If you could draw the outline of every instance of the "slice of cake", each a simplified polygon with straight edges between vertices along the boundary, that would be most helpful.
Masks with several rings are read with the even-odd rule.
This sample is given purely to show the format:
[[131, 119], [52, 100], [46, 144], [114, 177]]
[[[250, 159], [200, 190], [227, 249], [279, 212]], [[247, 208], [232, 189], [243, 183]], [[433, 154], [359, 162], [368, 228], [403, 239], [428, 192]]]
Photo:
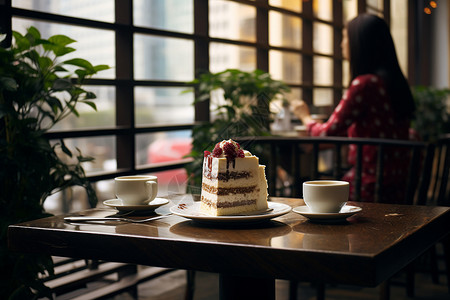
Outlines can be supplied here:
[[206, 150], [204, 154], [200, 212], [213, 216], [242, 214], [267, 209], [268, 205], [267, 181], [265, 175], [265, 166], [259, 164], [259, 158], [253, 155], [248, 151], [241, 149], [239, 144], [232, 140], [217, 143], [212, 153]]

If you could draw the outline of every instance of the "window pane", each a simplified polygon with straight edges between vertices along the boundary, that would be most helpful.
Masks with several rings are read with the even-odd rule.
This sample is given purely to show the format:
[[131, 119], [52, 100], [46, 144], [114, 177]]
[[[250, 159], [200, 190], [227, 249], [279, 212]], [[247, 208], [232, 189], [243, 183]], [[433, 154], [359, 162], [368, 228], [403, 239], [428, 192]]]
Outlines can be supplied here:
[[300, 12], [302, 11], [302, 1], [296, 0], [269, 0], [269, 5], [278, 7], [291, 10], [293, 11]]
[[12, 0], [12, 6], [15, 7], [49, 13], [94, 20], [114, 23], [114, 15], [115, 9], [114, 0], [97, 0], [95, 1], [87, 0], [67, 1], [55, 0]]
[[189, 33], [193, 33], [193, 0], [185, 0], [181, 1], [177, 0], [154, 0], [150, 1], [144, 0], [134, 0], [133, 3], [134, 24], [138, 26], [154, 28]]
[[[138, 166], [155, 164], [165, 162], [180, 161], [184, 156], [190, 152], [192, 146], [191, 131], [189, 130], [163, 132], [144, 134], [138, 134], [136, 137], [136, 162]], [[158, 184], [164, 184], [160, 180]]]
[[297, 54], [271, 50], [269, 53], [269, 71], [273, 78], [279, 80], [285, 81], [287, 83], [291, 83], [298, 84], [302, 82], [301, 71], [301, 55]]
[[313, 91], [313, 105], [316, 106], [332, 106], [333, 104], [333, 90], [329, 88], [315, 88]]
[[313, 0], [313, 10], [314, 16], [320, 19], [330, 21], [332, 20], [333, 13], [333, 9], [332, 0]]
[[314, 68], [314, 72], [313, 81], [315, 85], [332, 85], [333, 83], [333, 61], [331, 58], [325, 57], [320, 57], [316, 56], [313, 58]]
[[[94, 65], [105, 64], [114, 67], [115, 63], [115, 39], [113, 31], [74, 26], [70, 25], [63, 25], [54, 23], [44, 22], [18, 18], [12, 18], [12, 29], [21, 33], [25, 34], [27, 27], [34, 26], [39, 30], [43, 38], [47, 39], [51, 36], [58, 34], [65, 35], [77, 41], [70, 45], [77, 50], [62, 57], [65, 61], [72, 58], [82, 58], [87, 60]], [[100, 72], [93, 78], [115, 78], [114, 68]]]
[[326, 54], [333, 54], [333, 27], [319, 22], [313, 22], [313, 50], [316, 52]]
[[349, 61], [344, 59], [342, 67], [343, 73], [342, 79], [343, 79], [342, 85], [345, 87], [347, 87], [349, 85], [350, 81], [350, 68]]
[[174, 38], [169, 38], [146, 35], [136, 34], [134, 37], [134, 71], [135, 79], [142, 80], [162, 80], [185, 81], [191, 81], [194, 77], [193, 46], [193, 41], [189, 40]]
[[[85, 189], [79, 186], [73, 186], [51, 195], [47, 197], [44, 203], [44, 208], [46, 212], [56, 215], [77, 212], [88, 209], [92, 208], [89, 203]], [[95, 187], [95, 182], [93, 186], [96, 192], [99, 199], [97, 207], [102, 206], [103, 199], [99, 197], [98, 191]], [[109, 193], [114, 195], [107, 199], [115, 198], [114, 192], [114, 188], [112, 188]]]
[[[378, 10], [383, 10], [383, 0], [367, 0], [367, 6], [369, 6]], [[395, 2], [398, 0], [391, 0], [391, 2]], [[402, 7], [405, 8], [405, 7], [406, 6]]]
[[398, 0], [394, 1], [391, 1], [391, 31], [395, 45], [398, 59], [402, 70], [405, 75], [409, 74], [408, 73], [408, 19], [407, 10], [404, 8], [408, 6], [407, 0]]
[[344, 24], [352, 19], [357, 16], [357, 0], [345, 0], [347, 1], [343, 1], [343, 20]]
[[256, 33], [255, 29], [256, 17], [256, 8], [251, 6], [241, 4], [229, 1], [217, 0], [212, 0], [209, 4], [209, 33], [211, 37], [216, 37], [237, 40], [256, 41]]
[[300, 49], [302, 45], [301, 40], [302, 23], [300, 18], [286, 15], [277, 12], [271, 11], [269, 13], [269, 42], [272, 46], [289, 47]]
[[382, 11], [377, 10], [370, 7], [367, 8], [367, 13], [371, 14], [376, 15], [381, 18], [384, 18], [384, 15]]
[[116, 196], [114, 190], [114, 180], [112, 179], [110, 180], [104, 180], [94, 183], [94, 188], [96, 192], [99, 201], [97, 207], [107, 207], [103, 205], [103, 201], [116, 198]]
[[[81, 163], [87, 175], [101, 171], [113, 171], [117, 170], [116, 151], [116, 142], [115, 137], [107, 136], [96, 136], [98, 137], [78, 138], [68, 138], [64, 139], [65, 145], [71, 150], [74, 155], [72, 159], [74, 164], [76, 161], [76, 155], [78, 155], [76, 148], [80, 149], [83, 156], [90, 156], [96, 159], [92, 162]], [[52, 145], [59, 143], [59, 140], [51, 141]], [[66, 156], [64, 156], [64, 161], [70, 159]], [[57, 146], [57, 153], [59, 149]]]
[[286, 98], [289, 100], [298, 99], [302, 99], [302, 89], [298, 88], [291, 88], [291, 90], [287, 95], [286, 93]]
[[63, 130], [87, 128], [102, 128], [115, 126], [115, 117], [116, 113], [115, 108], [115, 88], [107, 86], [84, 86], [85, 90], [95, 93], [97, 98], [92, 100], [96, 105], [97, 109], [96, 111], [88, 105], [81, 103], [77, 104], [77, 109], [80, 114], [79, 118], [72, 114], [55, 125], [51, 130]]
[[136, 126], [152, 124], [171, 124], [190, 123], [194, 121], [194, 106], [192, 105], [194, 101], [194, 93], [181, 93], [188, 89], [185, 87], [176, 88], [154, 87], [135, 87], [135, 106]]
[[210, 57], [210, 71], [214, 73], [226, 70], [232, 68], [239, 69], [243, 71], [253, 71], [256, 67], [256, 49], [249, 47], [220, 43], [210, 43], [210, 47], [209, 51]]

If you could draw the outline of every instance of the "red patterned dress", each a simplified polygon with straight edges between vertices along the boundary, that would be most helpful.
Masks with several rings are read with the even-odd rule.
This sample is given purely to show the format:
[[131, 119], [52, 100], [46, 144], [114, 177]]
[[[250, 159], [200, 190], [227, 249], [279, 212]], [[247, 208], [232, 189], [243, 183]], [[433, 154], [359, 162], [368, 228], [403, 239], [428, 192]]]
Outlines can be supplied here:
[[[389, 96], [386, 91], [386, 87], [381, 77], [371, 74], [366, 74], [355, 78], [327, 122], [322, 124], [314, 122], [308, 124], [308, 129], [311, 136], [343, 136], [365, 138], [382, 138], [408, 140], [409, 126], [409, 121], [399, 121], [395, 119]], [[402, 156], [401, 149], [386, 150], [383, 183], [383, 202], [400, 203], [404, 200], [405, 183], [407, 174], [408, 158]], [[361, 200], [367, 202], [373, 202], [376, 178], [375, 169], [376, 171], [377, 152], [375, 146], [363, 146], [363, 168], [362, 173]], [[354, 167], [344, 175], [343, 180], [350, 182], [350, 196], [352, 200], [353, 192]], [[354, 166], [356, 159], [356, 146], [352, 144], [349, 148], [348, 161], [350, 165]]]

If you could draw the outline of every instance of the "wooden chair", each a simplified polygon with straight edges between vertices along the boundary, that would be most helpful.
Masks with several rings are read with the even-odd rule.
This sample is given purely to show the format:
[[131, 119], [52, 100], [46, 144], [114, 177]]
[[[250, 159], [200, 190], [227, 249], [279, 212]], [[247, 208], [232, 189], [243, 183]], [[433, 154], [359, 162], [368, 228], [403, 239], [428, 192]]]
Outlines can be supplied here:
[[450, 186], [449, 182], [450, 164], [450, 133], [442, 136], [437, 140], [436, 144], [436, 148], [433, 175], [433, 180], [428, 196], [429, 196], [428, 203], [429, 205], [450, 206], [450, 192], [449, 190]]
[[[375, 202], [384, 202], [383, 189], [383, 172], [385, 165], [384, 157], [393, 147], [401, 151], [402, 155], [400, 159], [405, 158], [409, 160], [409, 166], [406, 179], [406, 190], [401, 203], [425, 205], [427, 201], [427, 195], [430, 184], [435, 145], [430, 143], [384, 139], [333, 137], [271, 137], [238, 137], [234, 139], [244, 147], [260, 157], [260, 162], [266, 165], [266, 174], [268, 181], [270, 195], [278, 195], [281, 191], [277, 189], [277, 171], [280, 167], [287, 168], [287, 172], [291, 174], [292, 184], [289, 195], [283, 196], [302, 197], [302, 183], [307, 180], [320, 179], [340, 179], [345, 172], [351, 167], [347, 163], [346, 155], [349, 145], [356, 145], [356, 158], [354, 182], [354, 201], [361, 201], [361, 193], [363, 162], [363, 146], [374, 146], [377, 150], [376, 181], [374, 195]], [[407, 267], [407, 295], [413, 295], [414, 289], [414, 270], [412, 265]], [[380, 286], [380, 298], [389, 300], [389, 280]], [[317, 283], [317, 299], [325, 299], [325, 283]], [[291, 281], [290, 294], [290, 299], [296, 299], [297, 283]], [[321, 159], [329, 159], [328, 169], [321, 167]]]
[[[339, 179], [350, 167], [346, 161], [346, 153], [348, 145], [356, 145], [357, 153], [355, 169], [354, 196], [355, 201], [361, 201], [361, 183], [363, 164], [362, 149], [367, 145], [377, 147], [378, 158], [385, 157], [386, 152], [393, 146], [402, 152], [402, 157], [406, 157], [410, 160], [409, 165], [408, 178], [406, 178], [407, 188], [404, 203], [413, 204], [421, 204], [426, 202], [425, 197], [429, 186], [435, 145], [422, 142], [380, 139], [333, 137], [281, 137], [271, 136], [269, 137], [235, 137], [234, 139], [247, 149], [259, 156], [262, 164], [266, 164], [266, 174], [269, 185], [269, 195], [280, 196], [277, 187], [277, 167], [288, 168], [287, 172], [291, 175], [293, 181], [290, 194], [285, 196], [301, 197], [302, 193], [301, 189], [303, 181], [322, 178]], [[375, 202], [383, 202], [383, 172], [385, 161], [382, 159], [377, 159], [377, 179], [375, 193]], [[321, 159], [329, 159], [329, 168], [324, 169], [321, 165]], [[320, 157], [325, 154], [327, 158]]]
[[[433, 169], [430, 187], [425, 197], [427, 200], [427, 205], [450, 206], [450, 186], [449, 182], [450, 172], [450, 133], [442, 136], [436, 141], [435, 158], [433, 162]], [[440, 242], [442, 249], [442, 257], [445, 263], [445, 268], [443, 272], [445, 274], [447, 281], [447, 287], [450, 294], [450, 236]], [[431, 266], [431, 271], [433, 282], [437, 284], [439, 283], [439, 274], [441, 273], [438, 266], [438, 255], [437, 244], [429, 251]]]
[[[93, 299], [108, 298], [128, 291], [133, 297], [137, 299], [137, 286], [141, 283], [164, 275], [171, 272], [175, 271], [175, 269], [152, 267], [142, 267], [132, 264], [68, 258], [60, 257], [52, 257], [54, 261], [55, 274], [50, 276], [45, 276], [41, 279], [46, 286], [50, 288], [53, 299]], [[187, 287], [187, 292], [190, 292], [191, 287]], [[192, 297], [188, 297], [186, 293], [186, 299], [192, 299]]]

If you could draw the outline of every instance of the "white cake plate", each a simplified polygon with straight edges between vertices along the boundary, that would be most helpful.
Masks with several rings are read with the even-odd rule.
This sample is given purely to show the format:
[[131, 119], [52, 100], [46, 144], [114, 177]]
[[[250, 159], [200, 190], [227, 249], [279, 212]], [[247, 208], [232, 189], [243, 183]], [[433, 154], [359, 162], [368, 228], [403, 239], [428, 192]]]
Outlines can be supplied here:
[[291, 212], [291, 207], [285, 204], [272, 202], [268, 202], [268, 210], [261, 212], [253, 213], [246, 215], [237, 215], [217, 216], [213, 216], [204, 214], [199, 211], [200, 206], [200, 202], [196, 202], [192, 204], [181, 204], [171, 207], [170, 210], [173, 214], [190, 219], [200, 222], [209, 223], [246, 223], [259, 222], [271, 219], [285, 214]]

